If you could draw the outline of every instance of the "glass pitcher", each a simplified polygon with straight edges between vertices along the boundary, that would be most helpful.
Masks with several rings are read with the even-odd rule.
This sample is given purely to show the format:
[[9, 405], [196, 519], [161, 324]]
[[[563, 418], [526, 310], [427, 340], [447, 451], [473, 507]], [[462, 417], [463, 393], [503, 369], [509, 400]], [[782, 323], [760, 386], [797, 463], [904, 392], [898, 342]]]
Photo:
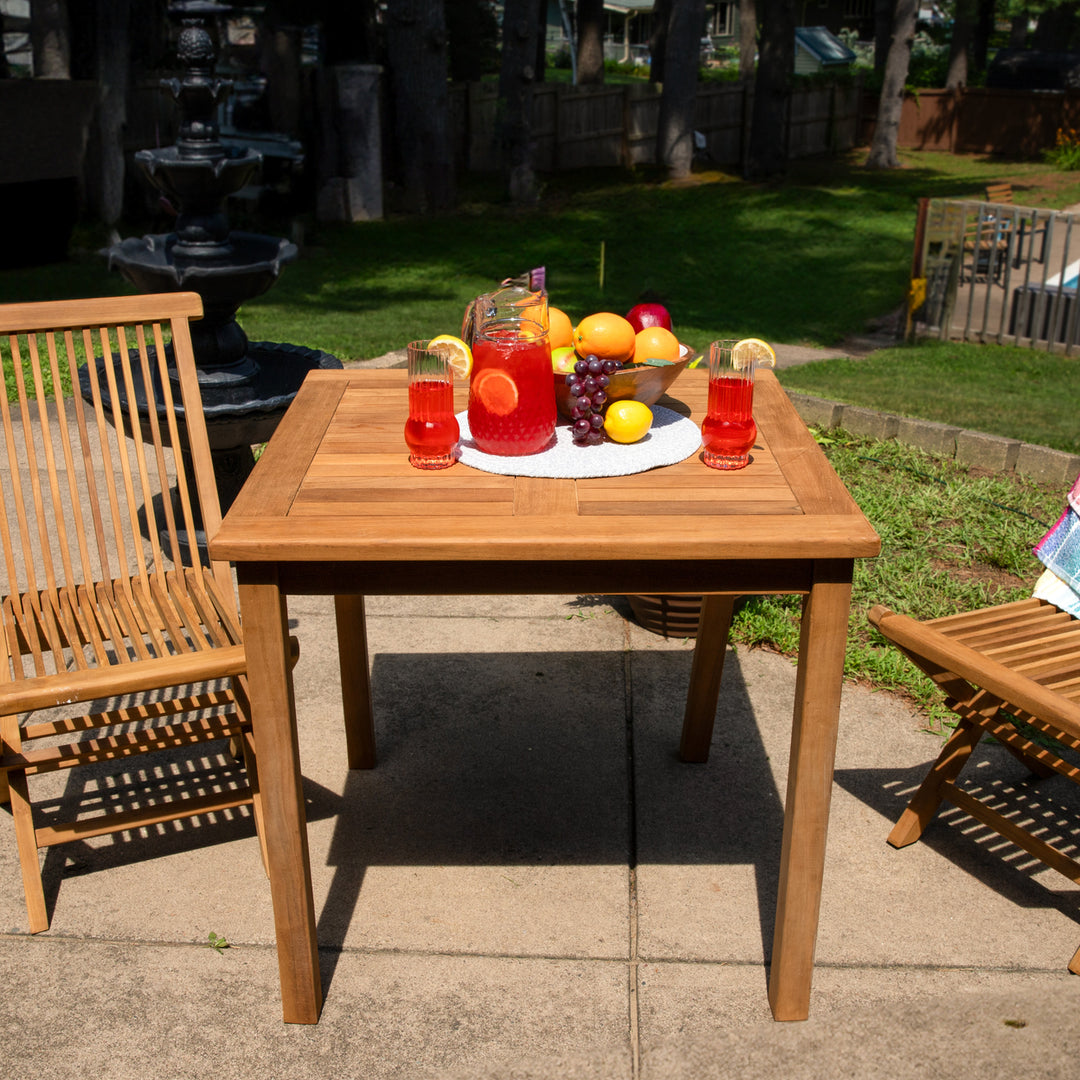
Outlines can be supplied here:
[[517, 456], [538, 453], [552, 444], [557, 416], [548, 332], [548, 304], [546, 291], [513, 284], [477, 298], [471, 308], [473, 362], [468, 409], [469, 430], [478, 450], [500, 456]]

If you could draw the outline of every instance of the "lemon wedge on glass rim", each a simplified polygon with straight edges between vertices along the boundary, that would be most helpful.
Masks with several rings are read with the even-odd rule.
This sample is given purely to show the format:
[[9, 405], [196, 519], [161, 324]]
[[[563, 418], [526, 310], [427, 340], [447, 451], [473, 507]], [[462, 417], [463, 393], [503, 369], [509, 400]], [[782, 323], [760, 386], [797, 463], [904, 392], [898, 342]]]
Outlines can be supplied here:
[[455, 375], [459, 378], [468, 378], [471, 372], [473, 360], [472, 352], [468, 344], [460, 338], [449, 334], [443, 334], [432, 338], [427, 345], [428, 350], [438, 352], [445, 355]]
[[776, 359], [775, 352], [769, 344], [759, 338], [743, 338], [732, 347], [732, 366], [737, 370], [749, 369], [753, 366], [762, 366], [775, 367]]

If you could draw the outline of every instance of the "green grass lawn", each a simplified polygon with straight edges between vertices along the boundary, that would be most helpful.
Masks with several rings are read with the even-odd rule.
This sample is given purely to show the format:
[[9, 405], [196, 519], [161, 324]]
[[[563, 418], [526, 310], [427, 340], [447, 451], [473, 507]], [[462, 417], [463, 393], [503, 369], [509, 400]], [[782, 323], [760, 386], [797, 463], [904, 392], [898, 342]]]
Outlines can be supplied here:
[[1080, 454], [1080, 422], [1076, 413], [1080, 397], [1080, 361], [1027, 348], [934, 341], [913, 346], [881, 350], [862, 360], [833, 359], [779, 371], [778, 376], [785, 388], [847, 403], [920, 419], [936, 421]]

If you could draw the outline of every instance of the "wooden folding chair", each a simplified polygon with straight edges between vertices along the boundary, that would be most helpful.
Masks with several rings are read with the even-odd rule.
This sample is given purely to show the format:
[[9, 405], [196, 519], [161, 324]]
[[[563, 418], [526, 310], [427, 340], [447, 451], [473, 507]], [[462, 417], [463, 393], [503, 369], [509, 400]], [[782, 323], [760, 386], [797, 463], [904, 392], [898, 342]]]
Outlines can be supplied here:
[[[1030, 599], [921, 622], [877, 606], [870, 613], [870, 622], [945, 691], [948, 706], [959, 718], [958, 725], [887, 839], [897, 849], [917, 841], [946, 800], [1075, 883], [1080, 884], [1080, 861], [1063, 851], [1053, 823], [1025, 820], [1025, 812], [977, 797], [958, 783], [959, 775], [984, 733], [990, 733], [1037, 776], [1061, 775], [1080, 785], [1080, 770], [1045, 741], [1054, 739], [1061, 750], [1080, 751], [1080, 621], [1043, 599]], [[1080, 948], [1067, 966], [1080, 975]]]
[[[188, 324], [203, 313], [196, 293], [0, 305], [0, 362], [8, 392], [0, 397], [3, 451], [0, 455], [0, 546], [3, 560], [0, 613], [0, 777], [11, 805], [31, 932], [49, 927], [38, 849], [129, 829], [163, 830], [162, 823], [252, 804], [257, 824], [260, 812], [251, 728], [246, 709], [245, 655], [228, 564], [201, 565], [193, 540], [200, 524], [212, 536], [221, 519]], [[247, 763], [246, 778], [200, 782], [188, 770], [177, 777], [175, 762], [152, 770], [143, 755], [227, 739]], [[93, 813], [53, 821], [30, 797], [43, 774], [94, 764]], [[151, 775], [150, 790], [117, 799], [131, 780], [132, 770]]]

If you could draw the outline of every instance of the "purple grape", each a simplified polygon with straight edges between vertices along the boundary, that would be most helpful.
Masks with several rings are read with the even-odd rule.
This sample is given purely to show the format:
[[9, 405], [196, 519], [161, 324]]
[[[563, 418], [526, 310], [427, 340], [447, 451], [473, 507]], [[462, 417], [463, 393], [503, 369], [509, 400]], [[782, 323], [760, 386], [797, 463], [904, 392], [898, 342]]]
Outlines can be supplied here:
[[608, 396], [603, 390], [598, 390], [593, 394], [591, 396], [591, 403], [593, 408], [600, 408], [607, 402]]
[[572, 386], [575, 381], [579, 381], [580, 377], [572, 371], [566, 375], [564, 380], [566, 385]]
[[569, 411], [572, 419], [577, 420], [588, 416], [591, 410], [582, 408], [578, 406], [574, 406]]
[[577, 397], [577, 402], [579, 406], [585, 409], [591, 408], [593, 403], [590, 397], [586, 395]]
[[585, 378], [583, 385], [586, 394], [591, 395], [599, 388], [597, 380], [591, 375]]
[[586, 440], [587, 445], [600, 445], [604, 440], [604, 434], [600, 431], [591, 431], [587, 437]]
[[583, 359], [577, 361], [574, 366], [574, 371], [581, 376], [586, 375], [589, 371], [589, 362]]
[[593, 413], [588, 421], [592, 430], [600, 430], [604, 425], [604, 417], [598, 413]]
[[603, 390], [609, 386], [610, 380], [606, 374], [602, 374], [596, 377], [595, 380], [597, 387]]
[[620, 365], [617, 361], [611, 359], [607, 359], [602, 362], [603, 371], [605, 375], [610, 375], [616, 371], [617, 371]]
[[583, 437], [589, 433], [592, 429], [590, 420], [583, 418], [575, 421], [573, 428], [574, 435], [578, 437]]
[[579, 378], [575, 375], [575, 382], [569, 384], [569, 392], [572, 397], [579, 397], [583, 392], [583, 384]]
[[603, 364], [598, 358], [594, 357], [588, 361], [588, 370], [590, 374], [595, 375], [601, 374], [603, 370]]

